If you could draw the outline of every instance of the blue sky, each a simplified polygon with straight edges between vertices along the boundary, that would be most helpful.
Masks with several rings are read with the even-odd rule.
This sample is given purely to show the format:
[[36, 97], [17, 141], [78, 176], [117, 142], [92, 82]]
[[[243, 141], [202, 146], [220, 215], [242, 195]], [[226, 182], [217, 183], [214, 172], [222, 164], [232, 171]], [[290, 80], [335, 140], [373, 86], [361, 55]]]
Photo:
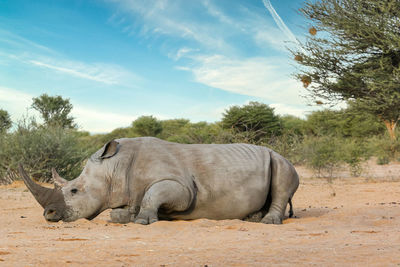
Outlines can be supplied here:
[[36, 115], [30, 107], [32, 98], [44, 93], [68, 97], [74, 106], [73, 115], [81, 128], [94, 133], [106, 132], [118, 127], [126, 127], [140, 115], [153, 115], [159, 119], [188, 118], [194, 122], [201, 121], [213, 122], [220, 120], [225, 109], [232, 105], [242, 105], [252, 101], [259, 101], [274, 107], [277, 113], [304, 116], [306, 112], [313, 109], [302, 96], [306, 94], [301, 84], [293, 79], [294, 63], [286, 47], [296, 45], [296, 39], [303, 40], [308, 28], [307, 23], [297, 12], [303, 0], [129, 0], [0, 0], [0, 108], [7, 110], [15, 122], [25, 113]]

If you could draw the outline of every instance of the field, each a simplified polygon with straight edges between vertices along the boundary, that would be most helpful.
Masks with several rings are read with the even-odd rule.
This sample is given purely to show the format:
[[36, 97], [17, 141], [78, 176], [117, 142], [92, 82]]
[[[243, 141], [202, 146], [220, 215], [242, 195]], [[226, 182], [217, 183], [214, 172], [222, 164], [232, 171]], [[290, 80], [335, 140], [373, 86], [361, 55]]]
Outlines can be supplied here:
[[[71, 223], [47, 223], [42, 216], [43, 211], [20, 181], [0, 188], [0, 266], [193, 266], [263, 266], [270, 265], [291, 266], [295, 265], [306, 266], [312, 265], [333, 266], [400, 266], [400, 180], [394, 176], [367, 178], [347, 178], [335, 179], [330, 184], [324, 179], [306, 178], [308, 171], [298, 168], [302, 177], [300, 187], [293, 200], [296, 218], [286, 219], [283, 225], [267, 225], [236, 220], [214, 221], [205, 219], [192, 221], [157, 222], [149, 226], [136, 225], [131, 223], [126, 225], [114, 224], [108, 221], [109, 212], [105, 212], [92, 221], [81, 220]], [[398, 169], [386, 167], [386, 171], [399, 175]]]

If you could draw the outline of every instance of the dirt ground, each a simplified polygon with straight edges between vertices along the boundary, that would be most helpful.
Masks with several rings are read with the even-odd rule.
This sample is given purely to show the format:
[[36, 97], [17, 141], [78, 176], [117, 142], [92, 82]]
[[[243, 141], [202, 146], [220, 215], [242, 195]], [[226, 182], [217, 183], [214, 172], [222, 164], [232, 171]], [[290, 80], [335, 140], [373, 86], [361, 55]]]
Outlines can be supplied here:
[[105, 212], [92, 221], [81, 220], [71, 223], [47, 223], [42, 216], [43, 211], [20, 181], [7, 186], [0, 186], [0, 266], [196, 266], [266, 266], [270, 265], [289, 266], [297, 265], [342, 266], [400, 266], [400, 179], [395, 179], [394, 173], [399, 175], [396, 168], [391, 168], [389, 177], [349, 178], [335, 179], [331, 185], [325, 179], [305, 178], [310, 174], [300, 167], [301, 184], [293, 200], [296, 218], [286, 219], [283, 225], [267, 225], [236, 220], [215, 221], [203, 219], [192, 221], [161, 221], [148, 226], [131, 224], [122, 225], [109, 222], [109, 212]]

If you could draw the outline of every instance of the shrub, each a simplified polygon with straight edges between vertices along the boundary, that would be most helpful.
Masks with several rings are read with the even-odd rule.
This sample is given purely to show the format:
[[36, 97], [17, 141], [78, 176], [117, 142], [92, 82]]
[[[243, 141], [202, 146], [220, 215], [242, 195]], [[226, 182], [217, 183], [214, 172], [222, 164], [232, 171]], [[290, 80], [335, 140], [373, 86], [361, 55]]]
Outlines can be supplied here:
[[341, 144], [341, 140], [339, 138], [330, 136], [325, 136], [321, 137], [309, 137], [305, 138], [302, 147], [302, 154], [304, 158], [306, 165], [315, 171], [318, 177], [325, 177], [332, 178], [334, 170], [339, 167], [342, 162], [342, 157], [340, 148]]
[[361, 175], [362, 171], [362, 162], [370, 157], [369, 156], [366, 145], [364, 140], [354, 139], [345, 139], [342, 144], [340, 150], [341, 148], [341, 157], [344, 163], [347, 163], [350, 168], [351, 175], [357, 177]]
[[399, 157], [400, 151], [400, 139], [394, 140], [389, 139], [388, 136], [384, 135], [385, 136], [375, 136], [371, 138], [368, 139], [368, 148], [370, 155], [375, 156], [377, 159], [377, 164], [384, 165], [384, 164], [388, 164], [391, 160], [396, 159]]
[[304, 163], [304, 159], [302, 151], [302, 147], [303, 137], [297, 134], [297, 132], [295, 129], [292, 131], [286, 131], [280, 136], [276, 136], [269, 139], [265, 141], [261, 145], [267, 146], [275, 151], [280, 154], [287, 159], [293, 164], [299, 164]]
[[180, 134], [185, 126], [190, 123], [190, 121], [186, 119], [171, 119], [169, 120], [165, 120], [161, 121], [162, 129], [160, 136], [161, 139], [167, 140], [175, 136]]
[[133, 130], [137, 135], [142, 136], [156, 136], [161, 133], [162, 129], [162, 125], [160, 121], [154, 117], [152, 116], [141, 116], [132, 123]]
[[171, 136], [167, 138], [168, 141], [181, 143], [192, 144], [200, 144], [223, 143], [231, 143], [233, 139], [233, 134], [228, 130], [224, 130], [219, 123], [197, 122], [199, 123], [188, 123], [183, 127], [181, 129], [178, 134]]
[[281, 129], [280, 120], [278, 116], [274, 114], [274, 109], [265, 104], [257, 102], [250, 102], [250, 103], [241, 107], [239, 106], [233, 106], [226, 110], [223, 115], [222, 124], [223, 128], [235, 130], [238, 133], [252, 133], [252, 137], [255, 142], [259, 141], [262, 138], [270, 136], [275, 136], [281, 134]]
[[2, 109], [0, 109], [0, 134], [4, 133], [12, 126], [12, 122], [10, 116], [8, 112]]
[[5, 136], [2, 140], [0, 155], [0, 170], [4, 180], [4, 176], [15, 176], [18, 164], [22, 163], [30, 173], [34, 179], [45, 182], [49, 182], [51, 177], [51, 168], [56, 168], [59, 173], [67, 179], [70, 179], [78, 176], [82, 168], [83, 160], [88, 157], [90, 152], [82, 146], [79, 141], [80, 135], [76, 130], [70, 129], [65, 129], [59, 126], [47, 126], [45, 127], [37, 125], [35, 121], [31, 119], [19, 122], [16, 131]]

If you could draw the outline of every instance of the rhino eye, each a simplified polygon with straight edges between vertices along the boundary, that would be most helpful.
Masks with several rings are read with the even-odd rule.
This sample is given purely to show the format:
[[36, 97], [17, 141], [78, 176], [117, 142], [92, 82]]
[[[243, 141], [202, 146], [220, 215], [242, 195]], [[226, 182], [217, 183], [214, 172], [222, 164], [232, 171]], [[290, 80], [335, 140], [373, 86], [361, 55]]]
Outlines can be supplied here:
[[76, 194], [78, 190], [76, 189], [71, 189], [71, 192], [72, 194]]

